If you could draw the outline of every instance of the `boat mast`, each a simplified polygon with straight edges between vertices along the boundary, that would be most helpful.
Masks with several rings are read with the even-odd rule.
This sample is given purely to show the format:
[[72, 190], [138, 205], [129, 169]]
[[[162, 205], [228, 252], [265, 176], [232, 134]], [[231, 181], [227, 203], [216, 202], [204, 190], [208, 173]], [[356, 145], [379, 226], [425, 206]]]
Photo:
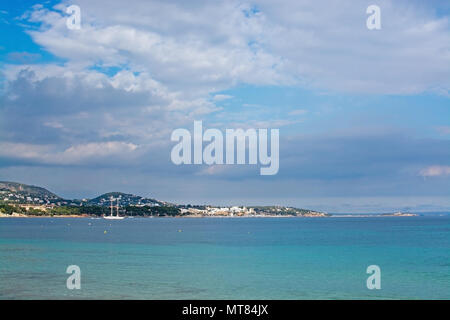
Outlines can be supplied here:
[[116, 208], [117, 218], [119, 215], [119, 198], [117, 198], [117, 203]]
[[111, 213], [110, 215], [112, 218], [113, 214], [113, 198], [111, 195], [110, 199], [111, 205], [110, 204]]

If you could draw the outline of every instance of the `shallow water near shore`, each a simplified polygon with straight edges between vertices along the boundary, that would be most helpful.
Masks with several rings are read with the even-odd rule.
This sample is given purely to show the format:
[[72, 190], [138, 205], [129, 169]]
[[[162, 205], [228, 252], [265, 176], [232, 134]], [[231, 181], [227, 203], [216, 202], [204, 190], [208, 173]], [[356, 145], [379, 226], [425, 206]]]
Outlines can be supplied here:
[[[0, 299], [382, 299], [450, 299], [450, 215], [438, 216], [359, 218], [208, 218], [203, 219], [181, 218], [139, 218], [111, 221], [86, 218], [32, 218], [0, 219]], [[366, 286], [366, 267], [376, 264], [381, 268], [381, 290], [368, 290]], [[77, 264], [81, 269], [81, 290], [67, 290], [66, 285], [66, 267]]]

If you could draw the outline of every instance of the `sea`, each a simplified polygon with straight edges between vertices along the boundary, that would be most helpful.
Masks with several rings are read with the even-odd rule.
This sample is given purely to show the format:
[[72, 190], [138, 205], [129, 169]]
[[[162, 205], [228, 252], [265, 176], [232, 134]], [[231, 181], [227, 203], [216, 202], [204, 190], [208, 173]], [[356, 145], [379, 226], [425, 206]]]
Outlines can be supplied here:
[[[309, 218], [129, 218], [118, 221], [86, 218], [0, 218], [0, 299], [233, 299], [237, 300], [264, 299], [450, 299], [450, 214], [437, 214], [411, 217], [343, 217]], [[73, 275], [67, 272], [68, 266], [79, 266], [80, 289], [68, 289], [67, 280]], [[367, 280], [371, 275], [366, 269], [373, 265], [379, 266], [379, 289], [368, 289]]]

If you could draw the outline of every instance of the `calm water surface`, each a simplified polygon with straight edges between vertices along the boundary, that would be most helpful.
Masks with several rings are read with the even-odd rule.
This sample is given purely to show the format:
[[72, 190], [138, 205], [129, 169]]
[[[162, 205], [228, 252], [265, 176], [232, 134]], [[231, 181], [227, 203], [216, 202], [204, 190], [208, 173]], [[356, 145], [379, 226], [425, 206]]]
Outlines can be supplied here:
[[[158, 218], [148, 219], [140, 218], [111, 221], [86, 218], [0, 218], [0, 299], [350, 299], [450, 299], [450, 215], [439, 216], [364, 218]], [[368, 290], [366, 286], [366, 267], [373, 264], [381, 266], [381, 290]], [[81, 269], [81, 290], [67, 290], [65, 269], [70, 265], [78, 265]]]

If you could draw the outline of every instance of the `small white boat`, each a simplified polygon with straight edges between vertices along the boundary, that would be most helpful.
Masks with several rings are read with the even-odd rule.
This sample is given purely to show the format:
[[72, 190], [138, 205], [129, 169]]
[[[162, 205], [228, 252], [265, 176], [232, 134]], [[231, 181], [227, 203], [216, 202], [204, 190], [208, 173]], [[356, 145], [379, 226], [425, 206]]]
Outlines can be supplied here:
[[105, 216], [102, 218], [109, 220], [120, 220], [125, 219], [125, 217], [119, 216]]
[[117, 212], [115, 217], [113, 214], [113, 197], [110, 198], [111, 204], [110, 209], [111, 207], [111, 212], [110, 216], [103, 216], [104, 219], [111, 220], [120, 220], [125, 219], [125, 217], [119, 216], [119, 199], [117, 199], [116, 212]]

